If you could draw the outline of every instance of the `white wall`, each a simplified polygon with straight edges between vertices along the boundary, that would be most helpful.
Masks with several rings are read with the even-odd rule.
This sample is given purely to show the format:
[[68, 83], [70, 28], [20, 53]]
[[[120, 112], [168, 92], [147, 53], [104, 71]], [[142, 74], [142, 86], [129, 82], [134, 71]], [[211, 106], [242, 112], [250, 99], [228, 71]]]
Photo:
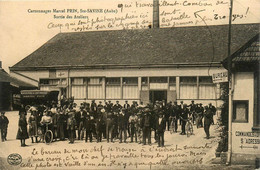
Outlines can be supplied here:
[[[256, 140], [260, 140], [260, 138], [258, 137], [238, 136], [236, 136], [236, 132], [240, 131], [241, 132], [252, 132], [253, 122], [254, 112], [253, 114], [254, 96], [254, 73], [250, 72], [239, 72], [235, 74], [234, 79], [234, 87], [233, 100], [248, 100], [249, 102], [248, 119], [248, 123], [240, 123], [232, 122], [232, 147], [233, 153], [240, 153], [253, 154], [260, 153], [260, 144], [253, 144], [246, 143], [246, 140]], [[250, 148], [243, 148], [243, 146], [248, 147], [253, 147], [257, 145], [258, 149]]]

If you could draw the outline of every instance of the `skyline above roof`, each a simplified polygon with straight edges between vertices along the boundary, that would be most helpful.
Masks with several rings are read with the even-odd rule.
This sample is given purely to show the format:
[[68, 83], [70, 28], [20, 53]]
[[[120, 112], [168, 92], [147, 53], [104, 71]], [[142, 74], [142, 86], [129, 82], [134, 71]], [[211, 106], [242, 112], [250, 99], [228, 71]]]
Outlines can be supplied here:
[[[112, 65], [121, 66], [164, 65], [174, 65], [183, 64], [190, 65], [198, 63], [219, 63], [227, 57], [228, 25], [218, 25], [214, 26], [182, 27], [153, 29], [133, 30], [94, 31], [90, 32], [59, 33], [32, 53], [10, 68], [10, 70], [24, 70], [34, 68], [40, 69], [44, 68], [83, 67], [110, 66]], [[239, 24], [237, 25], [232, 25], [232, 43], [231, 50], [232, 54], [239, 49], [254, 36], [259, 33], [259, 24]]]

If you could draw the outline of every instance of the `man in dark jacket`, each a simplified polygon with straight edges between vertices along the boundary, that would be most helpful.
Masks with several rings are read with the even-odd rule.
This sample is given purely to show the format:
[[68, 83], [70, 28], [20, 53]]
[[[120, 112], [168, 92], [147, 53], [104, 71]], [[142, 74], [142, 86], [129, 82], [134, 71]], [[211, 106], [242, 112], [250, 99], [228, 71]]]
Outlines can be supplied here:
[[183, 109], [181, 109], [181, 112], [180, 117], [182, 124], [181, 122], [182, 130], [181, 135], [185, 135], [186, 134], [185, 130], [186, 122], [187, 124], [188, 115], [189, 111], [187, 107], [187, 104], [185, 104], [183, 105]]
[[156, 121], [156, 129], [158, 137], [158, 147], [164, 147], [164, 137], [165, 127], [166, 121], [164, 117], [162, 112], [160, 112], [159, 115], [159, 117]]
[[210, 102], [208, 107], [211, 111], [212, 115], [212, 123], [214, 126], [214, 119], [213, 118], [216, 113], [216, 109], [215, 106], [211, 105], [213, 104], [211, 103]]
[[119, 131], [119, 135], [120, 143], [122, 143], [123, 137], [124, 134], [124, 143], [126, 143], [127, 135], [127, 129], [128, 121], [126, 113], [125, 115], [125, 110], [124, 107], [120, 113], [119, 112], [118, 119]]
[[[92, 100], [92, 102], [90, 106], [90, 112], [94, 113], [95, 114], [97, 113], [97, 103], [96, 105], [95, 100]], [[95, 115], [95, 116], [96, 116], [97, 115]]]
[[1, 112], [0, 121], [0, 126], [1, 134], [1, 138], [3, 142], [8, 139], [6, 139], [7, 134], [7, 130], [9, 122], [8, 118], [5, 116], [5, 112]]
[[192, 121], [194, 125], [195, 118], [195, 116], [196, 104], [194, 102], [194, 100], [192, 100], [190, 105], [189, 106], [190, 110], [190, 114], [192, 114], [192, 119], [193, 117]]
[[180, 111], [178, 104], [177, 106], [177, 101], [175, 101], [173, 106], [172, 107], [171, 118], [173, 119], [170, 121], [174, 121], [174, 126], [175, 124], [174, 131], [177, 132], [178, 126], [179, 113], [179, 109]]
[[146, 140], [148, 137], [148, 144], [151, 145], [151, 125], [152, 121], [151, 114], [149, 108], [146, 108], [145, 111], [144, 116], [142, 120], [143, 137], [143, 145], [146, 145]]
[[213, 113], [211, 109], [207, 106], [205, 106], [204, 119], [204, 130], [206, 134], [206, 138], [209, 139], [210, 135], [209, 131], [210, 127], [210, 126], [212, 123], [212, 119]]
[[110, 138], [111, 142], [113, 142], [113, 138], [114, 122], [114, 116], [113, 112], [109, 112], [107, 113], [106, 126], [106, 135], [107, 141], [109, 144], [109, 140]]
[[86, 130], [86, 135], [85, 142], [86, 142], [88, 141], [88, 137], [90, 142], [92, 142], [92, 137], [95, 130], [95, 124], [94, 117], [88, 113], [87, 114], [85, 118], [84, 125], [84, 126]]
[[87, 114], [85, 110], [84, 111], [84, 106], [81, 105], [80, 107], [80, 111], [78, 112], [76, 112], [76, 118], [78, 129], [78, 140], [83, 140], [84, 136], [84, 130], [83, 130], [86, 117]]

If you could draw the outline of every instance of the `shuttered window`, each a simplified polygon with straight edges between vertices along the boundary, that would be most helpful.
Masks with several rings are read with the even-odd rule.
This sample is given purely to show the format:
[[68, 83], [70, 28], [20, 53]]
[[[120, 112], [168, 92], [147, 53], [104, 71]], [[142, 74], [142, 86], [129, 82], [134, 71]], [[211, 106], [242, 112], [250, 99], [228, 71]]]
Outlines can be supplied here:
[[197, 77], [180, 77], [180, 98], [183, 99], [196, 99], [197, 97]]
[[136, 77], [131, 77], [127, 78], [123, 78], [123, 99], [135, 99], [139, 98], [138, 93], [138, 78]]
[[213, 85], [212, 77], [208, 76], [206, 77], [199, 77], [199, 99], [215, 99], [216, 97], [216, 87], [214, 83]]
[[121, 97], [121, 87], [120, 78], [106, 78], [106, 98], [109, 99], [120, 99]]

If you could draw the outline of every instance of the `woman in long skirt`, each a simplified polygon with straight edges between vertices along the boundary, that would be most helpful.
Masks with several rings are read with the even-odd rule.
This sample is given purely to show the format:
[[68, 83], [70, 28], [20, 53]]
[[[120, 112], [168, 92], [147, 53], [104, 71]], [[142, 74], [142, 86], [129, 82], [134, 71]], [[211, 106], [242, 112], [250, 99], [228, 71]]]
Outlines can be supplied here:
[[26, 118], [24, 113], [23, 112], [20, 116], [18, 123], [18, 128], [17, 137], [15, 137], [21, 141], [21, 145], [22, 147], [27, 146], [25, 143], [25, 139], [28, 139], [29, 138], [27, 130], [27, 123]]

